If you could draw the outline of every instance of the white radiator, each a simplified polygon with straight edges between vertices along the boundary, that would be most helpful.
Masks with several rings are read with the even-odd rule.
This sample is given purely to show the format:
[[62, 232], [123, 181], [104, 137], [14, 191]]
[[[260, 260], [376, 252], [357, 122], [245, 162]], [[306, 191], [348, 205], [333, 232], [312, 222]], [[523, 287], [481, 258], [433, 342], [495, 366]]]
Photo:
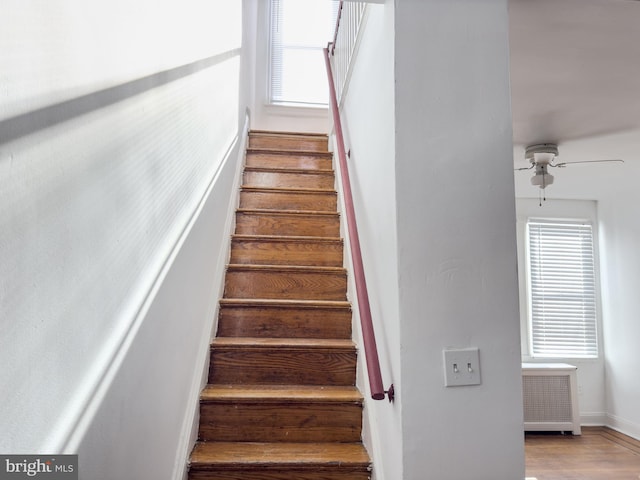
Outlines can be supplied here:
[[577, 366], [561, 363], [522, 363], [522, 370], [524, 415], [524, 431], [570, 431], [575, 435], [581, 434], [577, 389]]

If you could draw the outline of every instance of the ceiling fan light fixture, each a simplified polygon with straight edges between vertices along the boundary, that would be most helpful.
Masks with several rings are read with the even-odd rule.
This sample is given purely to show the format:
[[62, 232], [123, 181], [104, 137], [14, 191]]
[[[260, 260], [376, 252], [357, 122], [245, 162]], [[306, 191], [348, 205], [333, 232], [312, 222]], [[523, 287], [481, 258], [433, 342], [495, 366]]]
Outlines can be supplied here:
[[543, 189], [550, 185], [554, 183], [554, 176], [548, 173], [538, 173], [531, 177], [531, 183], [533, 186], [537, 186], [542, 189]]

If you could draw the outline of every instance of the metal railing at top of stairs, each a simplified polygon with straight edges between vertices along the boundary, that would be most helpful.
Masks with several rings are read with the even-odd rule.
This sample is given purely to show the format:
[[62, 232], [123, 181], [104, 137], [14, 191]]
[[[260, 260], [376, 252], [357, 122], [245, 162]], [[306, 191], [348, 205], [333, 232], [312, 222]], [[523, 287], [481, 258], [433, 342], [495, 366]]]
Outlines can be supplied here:
[[330, 51], [332, 59], [332, 66], [334, 83], [336, 90], [336, 96], [339, 105], [348, 82], [350, 72], [351, 60], [356, 50], [360, 32], [360, 28], [363, 24], [367, 6], [366, 2], [347, 2], [339, 1], [336, 24], [333, 40], [330, 44]]
[[[394, 387], [392, 383], [387, 390], [384, 389], [371, 312], [356, 220], [352, 193], [344, 144], [344, 140], [340, 116], [338, 101], [330, 57], [335, 50], [335, 45], [331, 43], [324, 50], [325, 62], [329, 84], [329, 101], [333, 119], [336, 141], [336, 146], [338, 158], [349, 238], [359, 312], [367, 370], [372, 399], [381, 400], [387, 396], [390, 402], [394, 400]], [[339, 37], [339, 30], [343, 7], [343, 2], [340, 3], [334, 43]]]

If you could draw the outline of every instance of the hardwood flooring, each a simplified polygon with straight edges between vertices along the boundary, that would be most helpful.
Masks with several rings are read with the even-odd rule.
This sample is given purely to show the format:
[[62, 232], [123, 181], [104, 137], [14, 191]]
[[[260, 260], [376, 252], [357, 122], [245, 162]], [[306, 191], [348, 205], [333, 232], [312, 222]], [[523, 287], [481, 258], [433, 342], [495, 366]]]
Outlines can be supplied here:
[[631, 438], [605, 427], [583, 427], [582, 436], [540, 433], [527, 433], [525, 437], [526, 463], [526, 476], [541, 480], [640, 480], [640, 441]]

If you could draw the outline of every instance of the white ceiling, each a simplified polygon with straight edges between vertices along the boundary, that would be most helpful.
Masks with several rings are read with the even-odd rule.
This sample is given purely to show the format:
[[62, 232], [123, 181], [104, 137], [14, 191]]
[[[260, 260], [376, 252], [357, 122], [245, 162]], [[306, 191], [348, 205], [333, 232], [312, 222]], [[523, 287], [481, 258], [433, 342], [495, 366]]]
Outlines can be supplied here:
[[[640, 0], [509, 0], [512, 102], [514, 139], [514, 162], [516, 167], [528, 166], [524, 156], [524, 146], [539, 143], [558, 143], [560, 152], [559, 162], [608, 158], [623, 158], [626, 165], [608, 164], [577, 166], [553, 170], [557, 183], [547, 189], [548, 195], [562, 191], [561, 177], [585, 175], [581, 171], [587, 169], [594, 175], [614, 169], [623, 170], [630, 161], [640, 164]], [[530, 172], [516, 172], [516, 190], [528, 183]], [[568, 196], [597, 198], [597, 192], [567, 192]], [[574, 182], [577, 189], [590, 187], [582, 182]], [[530, 196], [537, 196], [537, 190], [532, 190]], [[519, 182], [519, 175], [527, 181]]]

